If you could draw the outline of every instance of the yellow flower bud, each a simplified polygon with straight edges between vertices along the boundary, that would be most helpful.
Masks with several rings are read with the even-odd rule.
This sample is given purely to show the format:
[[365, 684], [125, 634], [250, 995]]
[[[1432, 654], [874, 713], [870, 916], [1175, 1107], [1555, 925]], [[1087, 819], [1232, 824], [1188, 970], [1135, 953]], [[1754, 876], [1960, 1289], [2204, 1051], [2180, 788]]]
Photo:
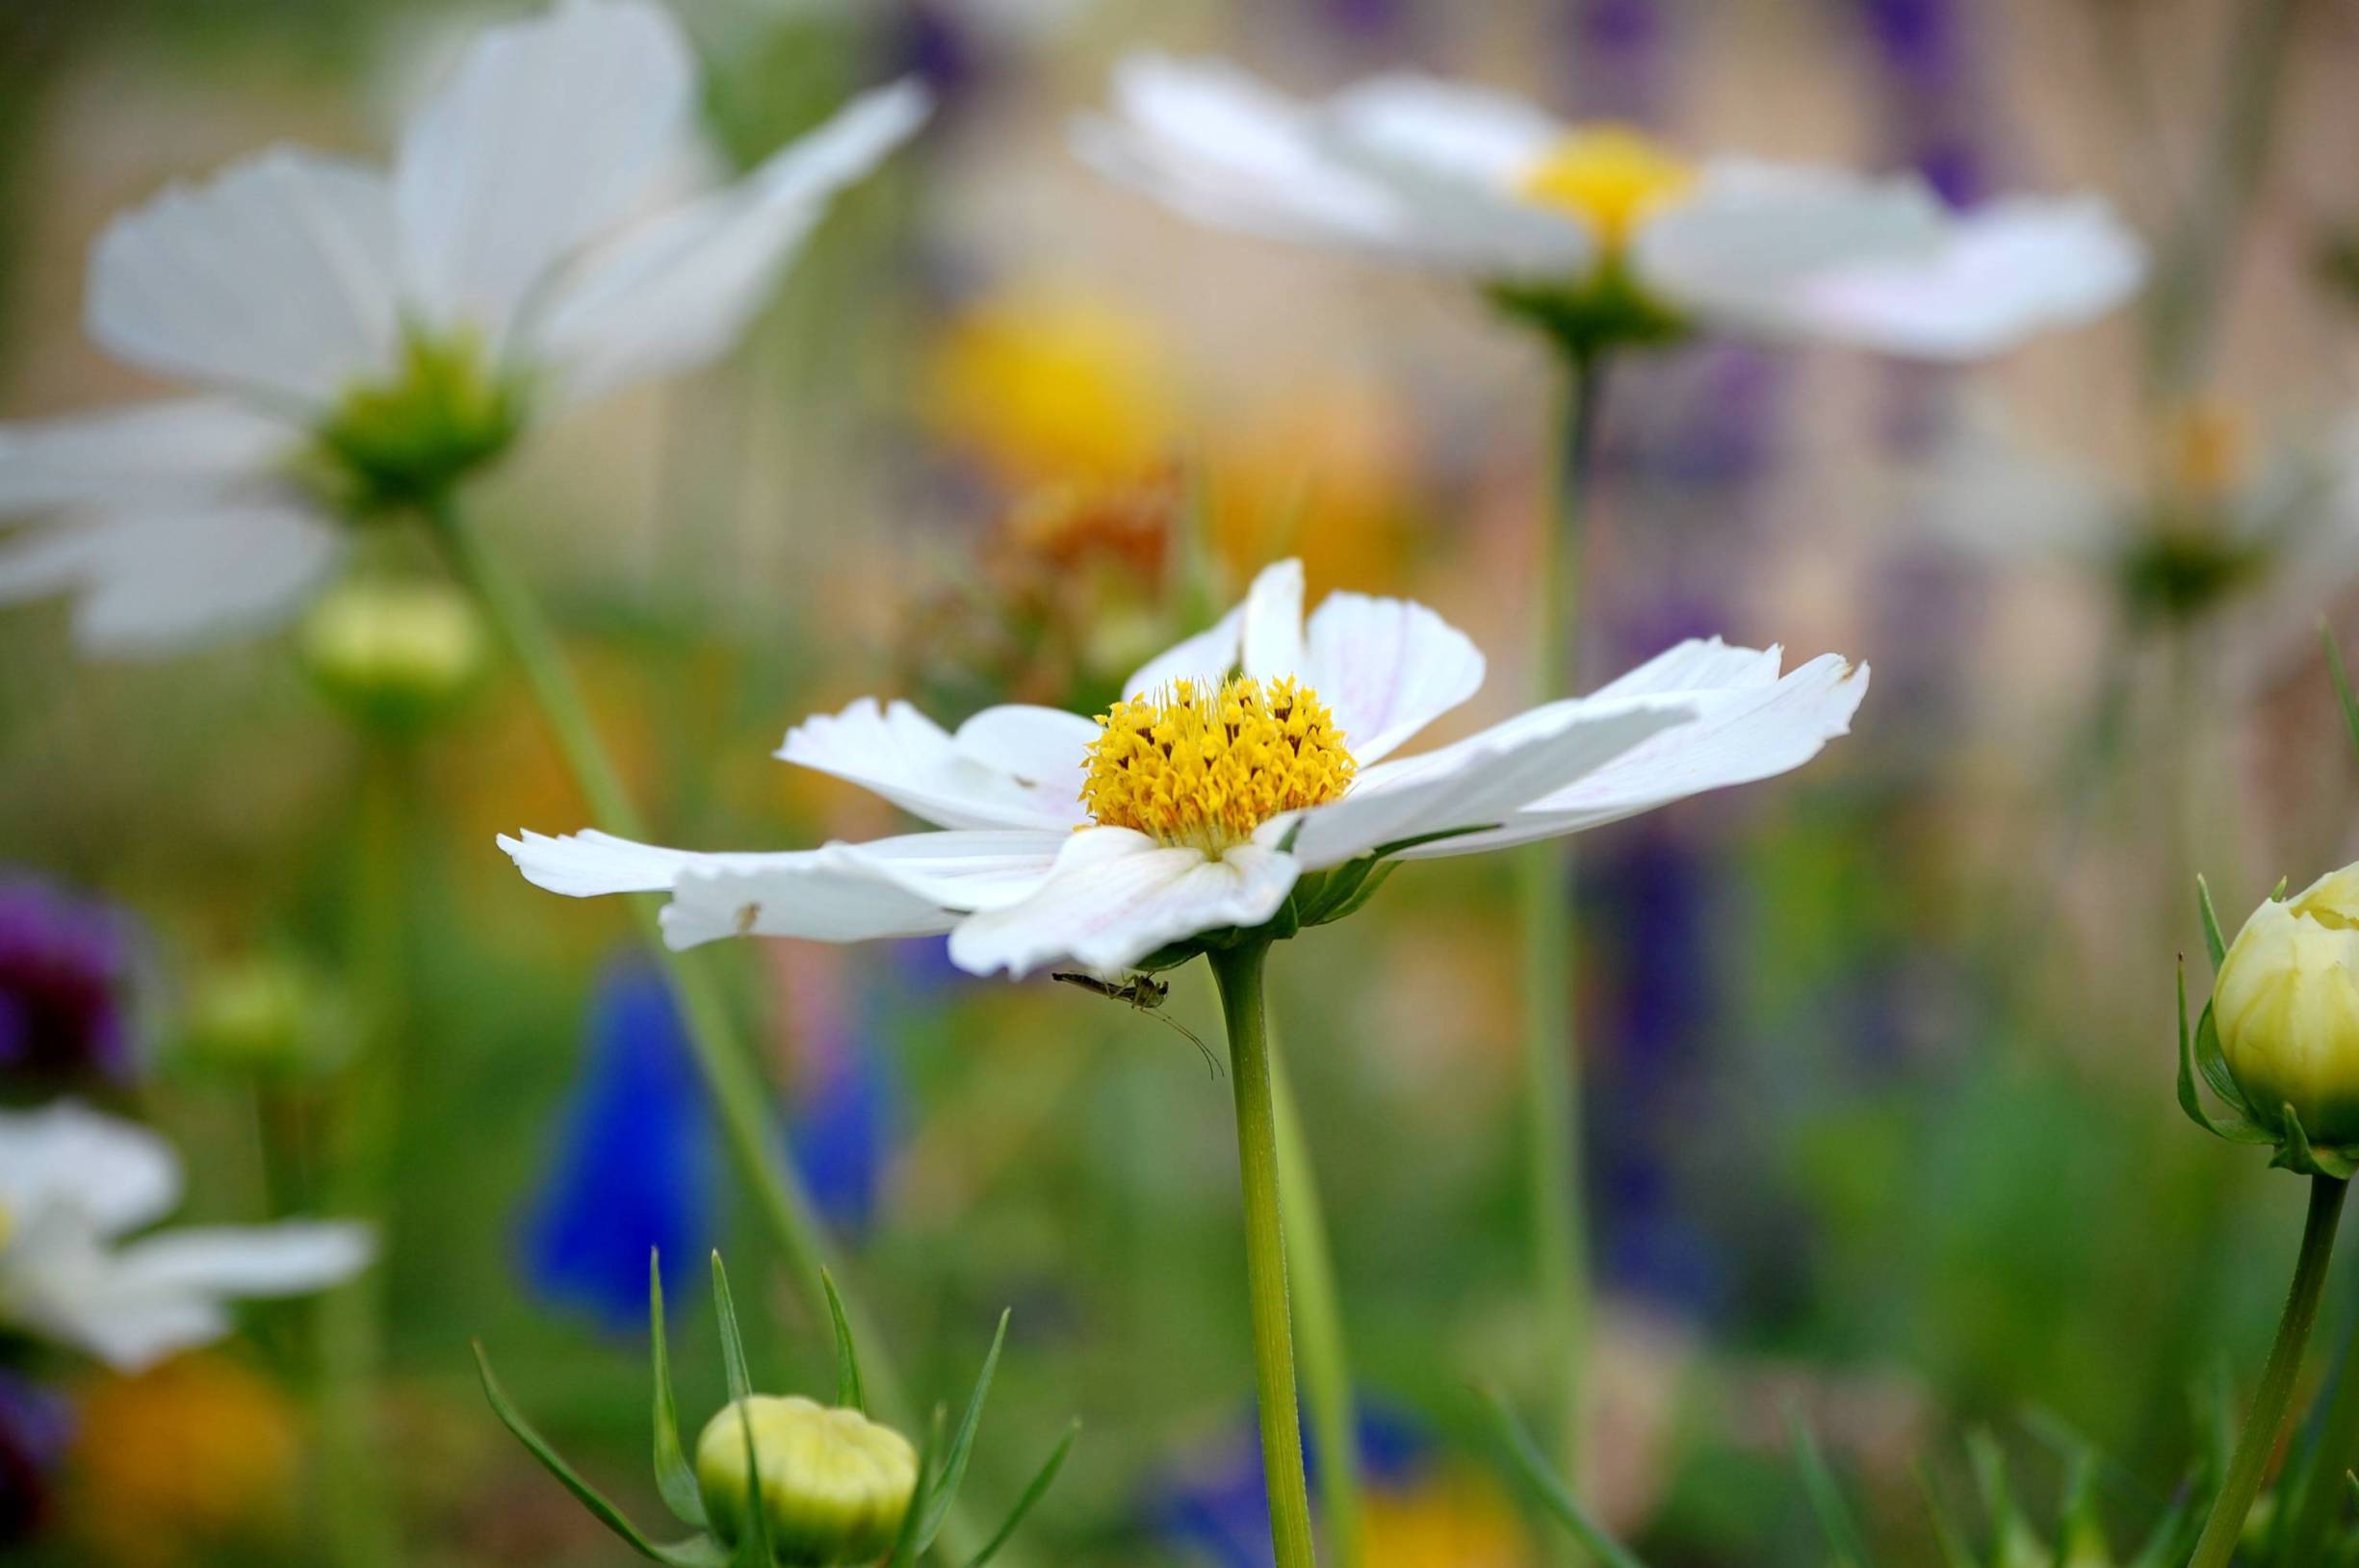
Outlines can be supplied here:
[[412, 728], [441, 713], [464, 695], [486, 666], [489, 648], [479, 617], [467, 599], [454, 588], [433, 581], [360, 582], [342, 586], [322, 600], [303, 625], [301, 646], [306, 664], [324, 692], [363, 720], [398, 729]]
[[705, 1427], [696, 1446], [695, 1469], [712, 1528], [723, 1542], [735, 1546], [747, 1525], [746, 1427], [750, 1425], [760, 1481], [760, 1500], [778, 1563], [794, 1568], [874, 1562], [890, 1550], [910, 1505], [918, 1478], [918, 1456], [903, 1436], [849, 1408], [827, 1408], [806, 1398], [756, 1396], [724, 1408]]
[[2265, 1128], [2281, 1133], [2285, 1106], [2292, 1106], [2309, 1142], [2331, 1144], [2359, 1144], [2359, 864], [2329, 874], [2291, 900], [2264, 902], [2231, 944], [2215, 985], [2213, 1010], [2221, 1050], [2234, 1080]]

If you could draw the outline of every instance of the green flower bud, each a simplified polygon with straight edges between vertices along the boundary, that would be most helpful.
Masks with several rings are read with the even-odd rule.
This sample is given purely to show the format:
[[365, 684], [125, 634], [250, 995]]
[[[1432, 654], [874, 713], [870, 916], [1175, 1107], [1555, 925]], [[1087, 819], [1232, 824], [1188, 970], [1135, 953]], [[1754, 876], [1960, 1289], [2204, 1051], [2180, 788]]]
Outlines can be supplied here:
[[2266, 901], [2248, 919], [2229, 949], [2215, 984], [2213, 1010], [2222, 1054], [2239, 1089], [2265, 1128], [2281, 1133], [2285, 1106], [2293, 1107], [2310, 1143], [2329, 1144], [2359, 1144], [2359, 864], [2329, 874], [2290, 901]]
[[347, 583], [324, 597], [307, 617], [301, 631], [301, 654], [313, 677], [333, 701], [365, 722], [394, 730], [412, 730], [446, 711], [465, 695], [487, 665], [488, 646], [480, 617], [463, 594], [442, 583], [423, 580], [365, 581]]
[[750, 1425], [760, 1478], [760, 1502], [779, 1563], [795, 1568], [874, 1562], [890, 1551], [913, 1498], [918, 1477], [917, 1455], [905, 1438], [850, 1408], [828, 1408], [800, 1396], [756, 1396], [724, 1408], [705, 1427], [696, 1446], [695, 1469], [711, 1526], [723, 1542], [735, 1546], [747, 1525], [746, 1427]]
[[284, 954], [252, 954], [212, 965], [196, 978], [189, 994], [181, 1044], [188, 1060], [204, 1067], [244, 1076], [285, 1077], [324, 1070], [340, 1063], [348, 1041], [343, 1010], [325, 983], [308, 966]]

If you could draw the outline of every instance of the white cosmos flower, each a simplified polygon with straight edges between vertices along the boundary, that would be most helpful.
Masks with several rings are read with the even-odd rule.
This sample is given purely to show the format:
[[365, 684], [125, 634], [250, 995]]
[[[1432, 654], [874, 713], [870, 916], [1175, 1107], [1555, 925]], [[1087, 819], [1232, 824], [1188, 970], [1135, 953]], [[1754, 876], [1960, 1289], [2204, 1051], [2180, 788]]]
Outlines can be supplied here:
[[1201, 222], [1269, 237], [1340, 246], [1513, 291], [1542, 290], [1554, 304], [1656, 313], [1774, 338], [1830, 342], [1939, 361], [1995, 354], [2046, 328], [2087, 322], [2122, 302], [2143, 279], [2144, 250], [2098, 197], [2008, 199], [1965, 216], [1951, 213], [1921, 180], [1725, 157], [1693, 165], [1625, 127], [1569, 127], [1528, 103], [1477, 88], [1407, 74], [1376, 77], [1314, 104], [1288, 97], [1229, 64], [1140, 55], [1117, 68], [1111, 115], [1084, 116], [1073, 130], [1076, 151], [1098, 168]]
[[328, 504], [292, 471], [322, 456], [375, 501], [414, 500], [493, 455], [528, 423], [628, 384], [710, 362], [736, 340], [834, 193], [868, 171], [916, 129], [929, 109], [923, 90], [908, 82], [868, 93], [734, 184], [683, 194], [676, 176], [697, 134], [695, 60], [670, 12], [647, 0], [563, 0], [542, 16], [484, 31], [405, 125], [389, 172], [295, 146], [270, 149], [116, 218], [93, 246], [87, 283], [87, 330], [127, 365], [194, 387], [195, 397], [0, 428], [0, 515], [57, 514], [0, 546], [0, 601], [74, 592], [82, 644], [115, 654], [160, 651], [280, 618], [331, 571], [343, 549]]
[[[1389, 754], [1478, 690], [1486, 663], [1467, 636], [1414, 603], [1336, 592], [1305, 622], [1300, 563], [1264, 570], [1240, 606], [1135, 673], [1105, 721], [1027, 705], [990, 707], [948, 733], [905, 704], [865, 700], [791, 731], [778, 757], [859, 784], [939, 830], [782, 854], [709, 854], [652, 847], [595, 833], [500, 839], [531, 883], [571, 896], [665, 890], [662, 930], [675, 948], [748, 933], [840, 941], [949, 933], [952, 961], [975, 974], [1065, 964], [1112, 975], [1205, 932], [1259, 926], [1276, 918], [1299, 885], [1331, 900], [1382, 859], [1451, 856], [1568, 834], [1707, 790], [1773, 776], [1802, 764], [1846, 728], [1868, 684], [1868, 671], [1828, 655], [1780, 677], [1780, 654], [1690, 640], [1590, 696], [1537, 707], [1458, 742], [1402, 759]], [[1337, 912], [1297, 908], [1306, 924]]]
[[234, 1298], [303, 1295], [347, 1279], [369, 1263], [375, 1245], [365, 1224], [288, 1221], [270, 1225], [189, 1227], [125, 1240], [168, 1216], [182, 1200], [182, 1168], [168, 1144], [143, 1128], [67, 1102], [28, 1113], [0, 1112], [0, 1327], [28, 1330], [89, 1351], [120, 1370], [134, 1371], [173, 1351], [218, 1339], [230, 1328], [225, 1304]]

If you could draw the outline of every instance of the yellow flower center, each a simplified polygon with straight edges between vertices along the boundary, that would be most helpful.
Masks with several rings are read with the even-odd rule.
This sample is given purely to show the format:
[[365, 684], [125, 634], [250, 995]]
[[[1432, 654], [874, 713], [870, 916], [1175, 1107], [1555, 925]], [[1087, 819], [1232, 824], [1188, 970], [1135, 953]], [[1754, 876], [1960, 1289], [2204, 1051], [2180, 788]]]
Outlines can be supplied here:
[[1620, 249], [1641, 220], [1684, 197], [1696, 183], [1696, 168], [1663, 144], [1632, 129], [1615, 124], [1583, 129], [1557, 142], [1530, 166], [1517, 181], [1521, 194], [1529, 201], [1568, 211], [1589, 221], [1608, 249]]
[[1130, 828], [1173, 845], [1190, 845], [1213, 854], [1249, 839], [1257, 827], [1279, 813], [1334, 801], [1348, 788], [1357, 767], [1329, 711], [1312, 690], [1285, 678], [1267, 683], [1242, 676], [1218, 686], [1181, 680], [1162, 691], [1120, 702], [1099, 719], [1103, 732], [1092, 745], [1081, 799], [1099, 825]]

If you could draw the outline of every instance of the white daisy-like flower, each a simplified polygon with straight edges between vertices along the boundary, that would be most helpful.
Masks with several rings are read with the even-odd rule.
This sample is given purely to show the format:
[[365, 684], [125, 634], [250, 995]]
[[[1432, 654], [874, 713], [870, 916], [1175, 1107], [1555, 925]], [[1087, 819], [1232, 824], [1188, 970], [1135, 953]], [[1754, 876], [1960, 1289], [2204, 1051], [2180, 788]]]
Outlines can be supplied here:
[[182, 1167], [168, 1144], [147, 1129], [65, 1102], [30, 1112], [0, 1112], [0, 1327], [30, 1331], [80, 1349], [123, 1371], [135, 1371], [179, 1350], [214, 1341], [229, 1331], [227, 1303], [236, 1298], [299, 1296], [338, 1283], [366, 1267], [375, 1252], [371, 1229], [359, 1223], [289, 1221], [258, 1226], [194, 1226], [135, 1238], [179, 1206], [183, 1188]]
[[1712, 789], [1773, 776], [1803, 763], [1847, 727], [1868, 685], [1868, 671], [1828, 655], [1780, 677], [1780, 653], [1687, 641], [1590, 696], [1537, 707], [1455, 743], [1403, 758], [1390, 754], [1479, 689], [1486, 662], [1470, 640], [1429, 608], [1410, 602], [1336, 592], [1305, 621], [1303, 570], [1292, 560], [1265, 569], [1238, 607], [1132, 675], [1126, 699], [1099, 718], [1027, 705], [987, 708], [949, 733], [904, 703], [865, 700], [791, 730], [778, 757], [865, 786], [938, 830], [784, 854], [710, 854], [653, 847], [596, 833], [500, 839], [531, 883], [569, 896], [668, 891], [661, 928], [675, 948], [739, 934], [843, 941], [948, 933], [951, 960], [974, 974], [1071, 965], [1104, 975], [1169, 965], [1225, 931], [1317, 925], [1355, 909], [1386, 862], [1491, 849], [1568, 834]]
[[1293, 99], [1226, 63], [1143, 55], [1117, 68], [1111, 115], [1083, 116], [1074, 128], [1075, 147], [1091, 165], [1201, 222], [1273, 238], [1333, 245], [1471, 279], [1576, 342], [1665, 337], [1693, 322], [1777, 339], [1828, 342], [1932, 360], [1965, 360], [2002, 351], [2045, 329], [2089, 321], [2128, 298], [2144, 277], [2144, 249], [2099, 197], [2011, 198], [1965, 215], [1952, 214], [1922, 180], [1726, 157], [1693, 163], [1623, 126], [1568, 126], [1530, 104], [1482, 89], [1413, 75], [1378, 76], [1315, 104]]
[[87, 285], [87, 330], [124, 363], [198, 390], [189, 398], [0, 428], [0, 515], [56, 515], [0, 546], [0, 601], [75, 593], [79, 641], [111, 654], [156, 652], [278, 620], [332, 571], [344, 550], [336, 513], [432, 500], [538, 420], [622, 386], [712, 361], [737, 339], [829, 201], [913, 133], [929, 110], [922, 89], [906, 82], [868, 93], [734, 184], [683, 194], [677, 173], [698, 138], [696, 63], [676, 20], [651, 0], [563, 0], [545, 15], [483, 32], [404, 127], [390, 172], [292, 145], [270, 149], [116, 218], [93, 246]]

